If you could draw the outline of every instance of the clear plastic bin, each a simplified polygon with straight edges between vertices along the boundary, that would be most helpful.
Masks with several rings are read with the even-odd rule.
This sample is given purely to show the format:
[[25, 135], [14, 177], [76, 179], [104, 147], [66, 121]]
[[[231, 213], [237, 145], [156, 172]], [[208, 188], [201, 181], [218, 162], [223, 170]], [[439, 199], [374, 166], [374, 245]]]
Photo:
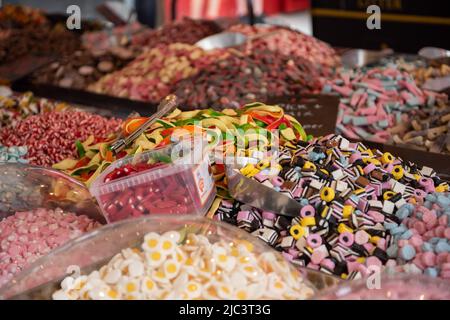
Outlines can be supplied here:
[[[163, 216], [156, 215], [135, 219], [122, 221], [102, 227], [77, 239], [54, 251], [47, 256], [37, 261], [31, 266], [10, 282], [9, 286], [0, 291], [0, 299], [51, 299], [53, 294], [61, 288], [61, 281], [75, 270], [74, 266], [79, 267], [81, 275], [86, 275], [95, 270], [99, 269], [124, 249], [135, 248], [142, 252], [141, 246], [147, 233], [156, 233], [160, 235], [169, 232], [177, 231], [181, 237], [175, 242], [179, 245], [196, 245], [187, 242], [193, 234], [198, 237], [203, 235], [213, 247], [220, 243], [225, 246], [229, 246], [229, 250], [243, 245], [251, 251], [258, 261], [258, 265], [264, 272], [248, 282], [248, 286], [257, 281], [264, 275], [272, 278], [268, 274], [276, 275], [285, 285], [295, 287], [302, 292], [301, 296], [308, 299], [317, 292], [316, 286], [306, 279], [320, 279], [321, 284], [335, 282], [334, 278], [330, 277], [330, 281], [326, 280], [328, 276], [313, 270], [303, 269], [299, 270], [285, 260], [279, 253], [245, 232], [228, 224], [193, 215]], [[258, 293], [261, 298], [282, 299], [283, 295], [263, 287]], [[242, 260], [237, 257], [237, 265], [229, 272], [233, 274], [245, 265], [247, 259]], [[232, 283], [239, 285], [240, 279], [234, 279]], [[187, 260], [182, 260], [181, 265], [188, 264]]]
[[422, 275], [398, 274], [396, 275], [384, 274], [378, 282], [374, 279], [370, 280], [368, 285], [367, 279], [351, 282], [347, 281], [343, 282], [339, 285], [320, 292], [316, 299], [323, 300], [450, 300], [450, 281], [445, 279], [438, 279]]
[[0, 221], [18, 211], [27, 211], [39, 208], [52, 209], [60, 208], [67, 212], [85, 215], [101, 223], [106, 222], [98, 206], [85, 186], [81, 183], [61, 172], [51, 169], [24, 164], [12, 163], [2, 163], [0, 166]]
[[[114, 162], [98, 178], [91, 186], [90, 191], [96, 198], [108, 223], [128, 218], [151, 214], [180, 214], [195, 213], [201, 215], [206, 214], [214, 199], [216, 192], [209, 166], [209, 160], [206, 150], [206, 145], [203, 140], [193, 140], [187, 139], [175, 144], [124, 158]], [[106, 182], [105, 180], [111, 172], [126, 165], [166, 161], [159, 167], [149, 169], [127, 176]]]

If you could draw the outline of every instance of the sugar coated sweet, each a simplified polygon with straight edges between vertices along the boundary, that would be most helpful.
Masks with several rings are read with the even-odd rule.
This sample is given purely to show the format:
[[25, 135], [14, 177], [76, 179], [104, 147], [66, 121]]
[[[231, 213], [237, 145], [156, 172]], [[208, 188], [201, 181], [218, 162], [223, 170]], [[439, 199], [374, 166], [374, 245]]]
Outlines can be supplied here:
[[16, 274], [42, 256], [72, 239], [99, 226], [99, 224], [86, 216], [65, 212], [61, 209], [49, 210], [40, 208], [35, 210], [23, 212], [17, 212], [13, 215], [7, 217], [0, 222], [0, 287], [6, 283]]

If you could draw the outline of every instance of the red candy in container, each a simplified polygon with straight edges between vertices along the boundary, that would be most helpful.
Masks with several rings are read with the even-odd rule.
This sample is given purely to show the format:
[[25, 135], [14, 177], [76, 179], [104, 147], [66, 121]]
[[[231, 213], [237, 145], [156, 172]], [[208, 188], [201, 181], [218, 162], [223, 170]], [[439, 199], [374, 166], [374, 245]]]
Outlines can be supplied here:
[[105, 217], [108, 222], [114, 222], [119, 220], [153, 214], [194, 214], [205, 215], [216, 195], [214, 183], [209, 168], [209, 160], [205, 147], [207, 143], [200, 139], [186, 139], [175, 144], [123, 158], [111, 164], [107, 169], [90, 187], [91, 194], [95, 196]]

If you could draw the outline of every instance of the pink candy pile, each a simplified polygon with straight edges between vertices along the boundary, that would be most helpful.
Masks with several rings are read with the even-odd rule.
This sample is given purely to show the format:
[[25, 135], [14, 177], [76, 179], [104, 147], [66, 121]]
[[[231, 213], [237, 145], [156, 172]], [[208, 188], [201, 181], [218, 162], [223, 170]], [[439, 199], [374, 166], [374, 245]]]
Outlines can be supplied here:
[[73, 213], [67, 213], [60, 209], [53, 210], [37, 209], [33, 211], [19, 212], [6, 218], [0, 222], [0, 287], [11, 279], [16, 274], [45, 254], [84, 233], [99, 227], [99, 223], [83, 215], [78, 216]]
[[[397, 213], [398, 217], [403, 219], [402, 225], [398, 226], [394, 225], [386, 225], [386, 227], [394, 237], [395, 241], [387, 250], [388, 255], [393, 258], [397, 258], [398, 265], [402, 265], [400, 271], [411, 273], [423, 273], [429, 276], [450, 279], [450, 193], [435, 193], [426, 196], [425, 201], [415, 206], [407, 205], [401, 208]], [[387, 266], [395, 266], [396, 263], [392, 260]]]
[[101, 116], [81, 111], [66, 111], [64, 112], [50, 112], [38, 115], [32, 116], [18, 122], [15, 127], [3, 128], [0, 132], [0, 143], [6, 146], [28, 146], [28, 153], [27, 157], [30, 164], [49, 167], [55, 163], [76, 155], [75, 140], [83, 141], [93, 134], [97, 142], [120, 129], [121, 119], [108, 119]]
[[[302, 33], [285, 27], [275, 26], [252, 26], [239, 24], [230, 27], [228, 31], [243, 33], [249, 37], [258, 36], [254, 39], [247, 42], [244, 49], [248, 53], [258, 49], [268, 49], [288, 56], [301, 57], [311, 62], [318, 67], [320, 66], [329, 68], [335, 67], [340, 64], [340, 60], [334, 49], [324, 42], [316, 38], [306, 35]], [[327, 74], [326, 68], [323, 71]]]

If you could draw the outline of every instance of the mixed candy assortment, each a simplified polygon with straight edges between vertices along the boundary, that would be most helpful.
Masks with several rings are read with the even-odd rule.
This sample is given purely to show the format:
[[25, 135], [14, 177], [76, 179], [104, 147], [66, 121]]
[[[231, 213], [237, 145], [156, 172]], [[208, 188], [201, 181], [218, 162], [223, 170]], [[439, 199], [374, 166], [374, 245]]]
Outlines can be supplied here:
[[224, 107], [237, 108], [246, 103], [253, 101], [267, 101], [269, 96], [298, 95], [305, 93], [319, 93], [322, 87], [319, 71], [315, 66], [301, 56], [286, 56], [267, 49], [261, 50], [254, 50], [245, 55], [237, 51], [232, 51], [227, 58], [216, 62], [192, 77], [182, 81], [175, 87], [175, 93], [179, 96], [186, 107], [191, 109], [211, 107], [218, 109]]
[[191, 45], [180, 43], [174, 43], [167, 45], [160, 45], [152, 49], [141, 54], [126, 67], [114, 73], [110, 73], [91, 85], [88, 90], [100, 93], [157, 103], [174, 90], [174, 85], [179, 81], [187, 78], [197, 73], [199, 69], [205, 68], [213, 62], [220, 59], [227, 54], [220, 50], [207, 52], [197, 47]]
[[244, 240], [229, 241], [224, 239], [215, 241], [203, 235], [174, 230], [161, 234], [154, 232], [146, 233], [140, 248], [126, 248], [116, 255], [105, 265], [89, 274], [76, 277], [66, 277], [61, 283], [61, 289], [53, 293], [53, 299], [74, 300], [159, 299], [232, 299], [236, 300], [259, 299], [304, 299], [312, 297], [314, 289], [304, 282], [300, 273], [294, 272], [286, 262], [280, 259], [272, 252], [256, 253], [252, 243]]
[[21, 94], [15, 93], [11, 95], [5, 96], [0, 95], [0, 129], [4, 127], [14, 127], [20, 119], [24, 119], [31, 115], [41, 114], [42, 113], [55, 110], [60, 111], [68, 108], [68, 104], [62, 103], [54, 102], [47, 99], [34, 97], [31, 92]]
[[60, 246], [68, 241], [77, 237], [84, 233], [96, 228], [100, 225], [86, 216], [65, 212], [61, 209], [51, 210], [40, 208], [32, 211], [22, 212], [18, 212], [0, 221], [0, 287], [8, 281], [16, 274], [33, 262], [53, 249]]
[[[83, 142], [83, 156], [76, 159], [70, 158], [54, 165], [56, 169], [64, 170], [73, 177], [84, 182], [89, 186], [110, 163], [127, 155], [135, 154], [170, 144], [172, 137], [182, 134], [193, 134], [195, 130], [206, 131], [213, 142], [217, 141], [215, 148], [216, 152], [226, 154], [233, 154], [239, 157], [248, 157], [256, 150], [252, 147], [252, 141], [259, 141], [258, 146], [261, 150], [270, 146], [270, 132], [276, 129], [280, 130], [280, 144], [295, 140], [305, 140], [309, 138], [298, 121], [284, 113], [283, 109], [277, 106], [271, 106], [258, 103], [254, 103], [237, 110], [227, 109], [220, 111], [208, 109], [204, 110], [182, 111], [177, 109], [162, 119], [157, 121], [127, 149], [115, 156], [107, 150], [113, 139], [100, 143], [95, 144], [93, 140]], [[130, 118], [122, 126], [124, 135], [128, 135], [147, 120], [147, 118]], [[223, 181], [225, 172], [223, 163], [215, 163], [212, 168], [215, 179], [219, 188], [225, 188]], [[237, 136], [247, 140], [246, 144], [242, 146], [237, 154]]]
[[319, 270], [329, 274], [334, 274], [346, 279], [352, 279], [368, 276], [371, 267], [380, 267], [388, 263], [390, 257], [387, 250], [394, 242], [396, 233], [390, 232], [390, 226], [401, 224], [407, 206], [420, 201], [431, 192], [445, 192], [449, 190], [448, 183], [439, 179], [431, 168], [418, 166], [387, 153], [365, 147], [362, 143], [352, 143], [340, 136], [331, 135], [309, 142], [300, 142], [293, 148], [285, 148], [275, 160], [280, 167], [271, 169], [266, 166], [267, 158], [255, 165], [249, 164], [241, 169], [241, 173], [281, 193], [300, 202], [303, 206], [298, 217], [290, 218], [273, 213], [252, 208], [247, 205], [224, 200], [215, 215], [215, 219], [229, 222], [248, 231], [270, 245], [281, 251], [288, 260], [297, 265]]
[[166, 24], [155, 30], [147, 30], [136, 35], [133, 39], [133, 44], [137, 46], [142, 46], [152, 48], [161, 45], [168, 45], [174, 43], [183, 43], [192, 45], [206, 37], [212, 35], [221, 31], [221, 28], [214, 22], [203, 20], [196, 20], [185, 17], [183, 19]]
[[[450, 193], [446, 193], [439, 193], [429, 194], [415, 205], [410, 204], [403, 207], [399, 210], [398, 215], [402, 220], [402, 224], [395, 223], [386, 225], [386, 229], [393, 235], [395, 242], [387, 248], [388, 257], [397, 258], [402, 271], [413, 273], [423, 273], [429, 276], [450, 279]], [[396, 263], [393, 263], [389, 266], [395, 268]]]

